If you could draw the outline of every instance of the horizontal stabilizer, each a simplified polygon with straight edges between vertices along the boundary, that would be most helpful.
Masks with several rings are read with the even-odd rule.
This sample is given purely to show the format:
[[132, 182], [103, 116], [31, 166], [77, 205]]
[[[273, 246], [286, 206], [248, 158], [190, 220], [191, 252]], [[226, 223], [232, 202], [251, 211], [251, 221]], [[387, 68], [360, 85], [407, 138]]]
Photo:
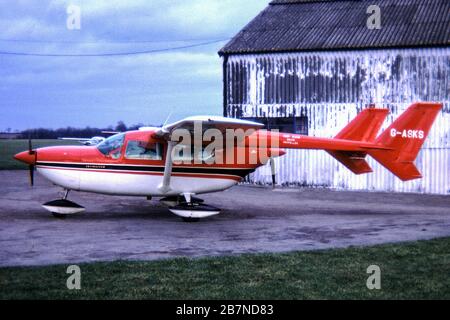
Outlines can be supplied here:
[[357, 152], [339, 151], [326, 151], [331, 155], [337, 160], [354, 173], [356, 174], [360, 174], [369, 173], [373, 171], [365, 159], [366, 154], [362, 152], [356, 153]]
[[[389, 109], [367, 108], [361, 112], [346, 126], [334, 137], [337, 139], [342, 139], [365, 142], [372, 142], [375, 140], [380, 129], [389, 112]], [[326, 151], [355, 174], [360, 174], [373, 172], [371, 168], [365, 159], [367, 153], [361, 152], [337, 151]]]

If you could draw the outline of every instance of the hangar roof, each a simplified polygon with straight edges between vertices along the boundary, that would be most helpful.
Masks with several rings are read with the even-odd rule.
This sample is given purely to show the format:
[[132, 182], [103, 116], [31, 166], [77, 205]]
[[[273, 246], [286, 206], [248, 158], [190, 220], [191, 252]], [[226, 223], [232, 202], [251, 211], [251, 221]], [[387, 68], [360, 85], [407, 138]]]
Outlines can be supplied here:
[[[447, 46], [450, 42], [450, 0], [351, 0], [341, 1], [321, 0], [273, 0], [265, 9], [248, 24], [219, 51], [219, 55], [235, 53], [251, 53], [328, 50], [400, 47]], [[367, 12], [367, 8], [374, 4], [379, 5], [381, 13], [381, 29], [368, 29], [366, 24], [368, 18], [371, 14]]]

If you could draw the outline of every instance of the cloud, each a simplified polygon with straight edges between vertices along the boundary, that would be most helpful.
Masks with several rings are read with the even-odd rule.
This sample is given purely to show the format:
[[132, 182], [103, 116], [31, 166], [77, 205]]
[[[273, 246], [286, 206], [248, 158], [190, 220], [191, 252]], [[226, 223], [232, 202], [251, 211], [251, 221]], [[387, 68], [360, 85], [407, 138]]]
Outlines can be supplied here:
[[[203, 113], [222, 114], [222, 63], [216, 52], [226, 43], [222, 42], [202, 47], [151, 54], [117, 57], [84, 58], [0, 56], [0, 111], [0, 131], [8, 127], [23, 129], [29, 127], [59, 127], [68, 125], [85, 126], [103, 126], [116, 123], [120, 118], [128, 123], [141, 122], [143, 118], [153, 125], [164, 120], [168, 109], [175, 109], [178, 116]], [[85, 53], [124, 52], [157, 49], [193, 44], [206, 39], [220, 39], [233, 36], [267, 4], [267, 0], [192, 0], [150, 1], [146, 0], [26, 1], [5, 2], [0, 0], [0, 51], [52, 53]], [[69, 4], [80, 5], [82, 24], [81, 30], [71, 31], [66, 28], [66, 9]], [[126, 43], [131, 40], [148, 41], [148, 43]], [[29, 42], [1, 40], [29, 40]]]

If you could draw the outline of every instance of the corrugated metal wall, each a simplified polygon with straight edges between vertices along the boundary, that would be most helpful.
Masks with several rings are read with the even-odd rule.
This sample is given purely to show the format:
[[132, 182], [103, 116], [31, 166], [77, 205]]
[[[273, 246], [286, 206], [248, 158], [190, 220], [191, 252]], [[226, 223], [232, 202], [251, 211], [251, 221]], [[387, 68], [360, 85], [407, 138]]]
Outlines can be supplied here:
[[[368, 160], [375, 172], [365, 175], [354, 175], [325, 152], [313, 150], [289, 150], [286, 156], [277, 159], [277, 182], [288, 185], [320, 186], [356, 190], [374, 190], [450, 194], [450, 48], [425, 48], [421, 49], [402, 49], [274, 54], [242, 55], [230, 55], [226, 63], [225, 114], [234, 117], [288, 117], [303, 115], [308, 116], [309, 135], [332, 137], [354, 117], [363, 108], [370, 103], [389, 108], [391, 112], [383, 128], [387, 127], [412, 101], [440, 101], [445, 105], [415, 163], [425, 177], [409, 182], [402, 182], [373, 160]], [[249, 177], [249, 181], [255, 183], [270, 183], [270, 168], [262, 167]]]

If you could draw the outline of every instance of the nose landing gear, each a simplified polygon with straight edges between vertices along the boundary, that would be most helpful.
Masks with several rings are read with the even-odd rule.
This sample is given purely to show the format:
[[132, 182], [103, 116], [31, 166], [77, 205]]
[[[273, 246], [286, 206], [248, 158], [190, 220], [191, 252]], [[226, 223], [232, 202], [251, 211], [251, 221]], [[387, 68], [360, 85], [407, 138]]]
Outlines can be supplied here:
[[64, 196], [60, 199], [59, 199], [44, 203], [42, 206], [45, 209], [51, 212], [54, 217], [59, 218], [65, 218], [66, 216], [78, 213], [85, 211], [85, 208], [78, 204], [67, 199], [68, 194], [70, 190], [65, 190]]

